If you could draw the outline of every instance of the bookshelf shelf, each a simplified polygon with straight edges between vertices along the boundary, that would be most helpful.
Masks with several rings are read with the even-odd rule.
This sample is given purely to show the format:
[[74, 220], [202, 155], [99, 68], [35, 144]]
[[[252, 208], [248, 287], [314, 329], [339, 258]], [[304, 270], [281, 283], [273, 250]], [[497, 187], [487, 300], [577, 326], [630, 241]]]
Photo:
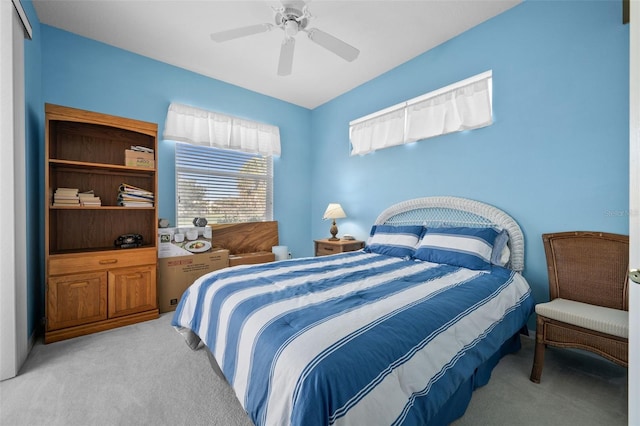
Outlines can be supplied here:
[[[145, 147], [157, 153], [157, 124], [60, 106], [45, 104], [45, 184], [47, 189], [45, 202], [46, 314], [45, 343], [65, 339], [158, 317], [156, 280], [157, 250], [157, 169], [125, 166], [125, 151], [134, 146]], [[143, 207], [119, 206], [119, 187], [124, 184], [132, 185], [153, 194], [153, 204]], [[115, 242], [122, 234], [139, 234], [143, 238], [141, 247], [125, 249], [117, 248]], [[80, 198], [88, 204], [93, 197], [95, 205], [80, 205]]]
[[138, 248], [122, 249], [114, 249], [113, 245], [104, 247], [98, 247], [90, 249], [74, 250], [66, 250], [54, 253], [50, 253], [50, 261], [57, 262], [68, 258], [73, 259], [79, 254], [87, 254], [91, 253], [102, 254], [111, 251], [118, 254], [125, 254], [129, 256], [134, 256], [141, 252], [148, 251], [149, 249], [153, 249], [153, 245], [147, 244]]
[[156, 168], [151, 168], [135, 167], [120, 165], [100, 163], [96, 163], [77, 161], [63, 160], [49, 159], [49, 167], [56, 167], [68, 170], [77, 170], [78, 172], [85, 171], [89, 173], [98, 173], [101, 171], [105, 173], [118, 172], [125, 174], [138, 174], [142, 173], [152, 176], [156, 173]]
[[50, 206], [50, 210], [116, 210], [120, 211], [133, 210], [147, 210], [154, 211], [156, 207], [140, 207], [118, 206], [104, 206], [106, 205], [98, 206], [54, 206]]

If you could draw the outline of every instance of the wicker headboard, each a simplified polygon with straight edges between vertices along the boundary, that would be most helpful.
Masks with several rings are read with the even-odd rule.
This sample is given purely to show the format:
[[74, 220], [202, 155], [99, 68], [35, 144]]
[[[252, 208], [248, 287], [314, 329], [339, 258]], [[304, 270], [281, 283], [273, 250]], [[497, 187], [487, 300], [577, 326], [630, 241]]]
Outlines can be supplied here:
[[505, 212], [493, 206], [477, 201], [463, 198], [446, 196], [437, 197], [427, 197], [408, 200], [391, 206], [383, 211], [376, 220], [375, 224], [400, 225], [421, 225], [429, 227], [440, 226], [457, 226], [480, 227], [494, 226], [501, 229], [505, 229], [509, 235], [508, 245], [511, 252], [508, 268], [521, 273], [524, 268], [524, 237], [521, 229], [515, 220]]

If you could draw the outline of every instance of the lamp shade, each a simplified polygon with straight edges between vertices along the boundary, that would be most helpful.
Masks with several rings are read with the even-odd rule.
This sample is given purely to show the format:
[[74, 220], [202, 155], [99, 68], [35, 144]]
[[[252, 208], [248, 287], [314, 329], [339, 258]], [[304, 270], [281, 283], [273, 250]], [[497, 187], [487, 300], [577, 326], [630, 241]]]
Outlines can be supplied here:
[[343, 209], [340, 204], [336, 203], [330, 203], [327, 208], [323, 216], [323, 220], [330, 219], [346, 218], [346, 215]]

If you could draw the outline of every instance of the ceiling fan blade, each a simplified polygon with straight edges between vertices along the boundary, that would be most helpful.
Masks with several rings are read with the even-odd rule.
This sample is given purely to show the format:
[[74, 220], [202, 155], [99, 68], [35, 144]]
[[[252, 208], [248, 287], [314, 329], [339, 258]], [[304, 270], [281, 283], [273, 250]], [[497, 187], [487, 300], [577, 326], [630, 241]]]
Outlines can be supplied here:
[[280, 0], [281, 6], [285, 8], [294, 8], [299, 10], [303, 9], [305, 5], [311, 2], [311, 0]]
[[350, 62], [356, 59], [361, 51], [343, 41], [327, 33], [316, 28], [307, 30], [308, 36], [311, 40], [346, 60]]
[[277, 75], [283, 76], [290, 75], [292, 71], [293, 58], [295, 45], [295, 39], [292, 37], [285, 37], [282, 43], [281, 48], [279, 61]]
[[284, 6], [280, 0], [264, 0], [265, 2], [274, 12], [283, 11], [285, 7]]
[[211, 34], [211, 39], [217, 42], [222, 42], [251, 35], [269, 31], [273, 28], [273, 25], [268, 23], [259, 24], [243, 27], [232, 29]]

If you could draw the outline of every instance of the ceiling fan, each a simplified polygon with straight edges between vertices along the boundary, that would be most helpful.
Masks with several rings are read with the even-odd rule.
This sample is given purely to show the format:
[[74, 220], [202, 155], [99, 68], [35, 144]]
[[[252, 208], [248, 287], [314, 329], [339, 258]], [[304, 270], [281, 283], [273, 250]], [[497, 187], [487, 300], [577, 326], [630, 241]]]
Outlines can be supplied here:
[[343, 41], [317, 28], [307, 28], [312, 17], [304, 1], [283, 1], [279, 6], [273, 6], [275, 24], [267, 23], [253, 25], [227, 30], [211, 34], [211, 39], [217, 42], [223, 42], [251, 35], [269, 31], [276, 26], [285, 32], [281, 47], [277, 73], [281, 76], [291, 75], [295, 42], [295, 36], [301, 31], [306, 33], [309, 39], [337, 55], [350, 62], [356, 59], [359, 54], [359, 50]]

